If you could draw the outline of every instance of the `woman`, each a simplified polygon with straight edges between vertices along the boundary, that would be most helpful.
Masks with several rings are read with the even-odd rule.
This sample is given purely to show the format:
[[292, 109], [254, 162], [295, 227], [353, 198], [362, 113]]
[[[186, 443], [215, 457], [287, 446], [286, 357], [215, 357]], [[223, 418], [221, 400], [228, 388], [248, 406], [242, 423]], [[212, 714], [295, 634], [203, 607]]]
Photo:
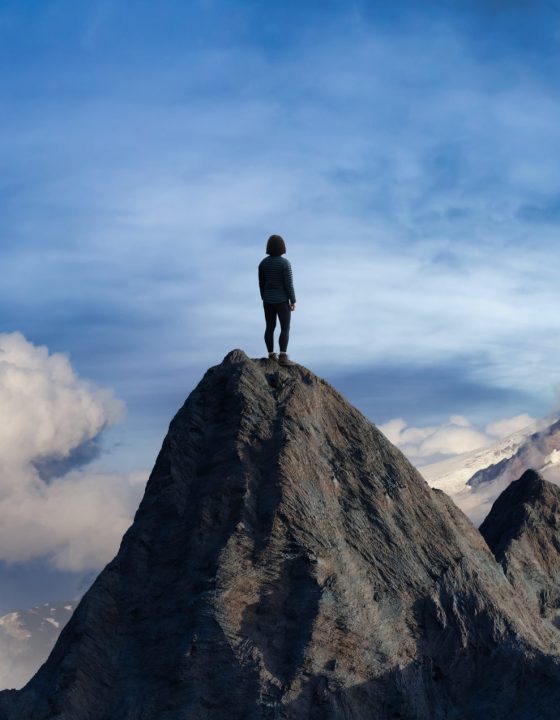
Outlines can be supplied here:
[[[260, 263], [258, 267], [260, 293], [263, 302], [266, 324], [266, 328], [264, 337], [269, 359], [276, 360], [282, 365], [288, 366], [293, 364], [287, 356], [291, 312], [295, 310], [296, 301], [293, 283], [291, 266], [287, 258], [282, 257], [286, 252], [285, 242], [280, 235], [271, 235], [268, 240], [266, 250], [267, 256]], [[278, 358], [274, 350], [274, 340], [273, 336], [278, 315], [281, 330], [279, 338], [279, 344], [280, 352]]]

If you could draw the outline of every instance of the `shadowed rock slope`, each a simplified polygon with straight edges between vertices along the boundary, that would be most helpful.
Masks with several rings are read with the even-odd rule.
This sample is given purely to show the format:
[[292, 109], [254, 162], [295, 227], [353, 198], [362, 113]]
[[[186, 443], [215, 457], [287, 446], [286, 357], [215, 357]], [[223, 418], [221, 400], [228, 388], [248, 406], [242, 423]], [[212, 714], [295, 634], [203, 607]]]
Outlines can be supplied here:
[[301, 366], [282, 368], [269, 360], [251, 360], [241, 350], [233, 350], [219, 366], [211, 367], [172, 421], [134, 521], [124, 537], [116, 558], [104, 569], [80, 603], [45, 665], [24, 689], [0, 694], [1, 720], [255, 720], [263, 718], [343, 720], [556, 718], [560, 695], [560, 676], [555, 633], [518, 599], [480, 534], [442, 492], [432, 491], [403, 455], [358, 411], [325, 382]]
[[560, 488], [544, 479], [536, 472], [528, 469], [520, 479], [511, 483], [496, 500], [489, 514], [479, 529], [519, 595], [524, 594], [540, 615], [551, 622], [556, 628], [560, 628]]

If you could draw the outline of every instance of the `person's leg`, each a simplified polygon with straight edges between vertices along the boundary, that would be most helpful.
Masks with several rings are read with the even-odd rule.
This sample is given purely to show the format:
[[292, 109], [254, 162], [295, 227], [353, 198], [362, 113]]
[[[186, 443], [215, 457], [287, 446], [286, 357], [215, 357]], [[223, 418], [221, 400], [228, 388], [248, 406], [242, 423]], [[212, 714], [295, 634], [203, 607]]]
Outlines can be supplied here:
[[276, 324], [276, 309], [272, 303], [263, 302], [265, 316], [266, 326], [264, 337], [265, 342], [268, 352], [273, 352], [273, 348], [274, 344], [273, 339], [273, 335]]
[[279, 339], [280, 352], [286, 353], [289, 340], [289, 334], [291, 314], [289, 303], [285, 302], [286, 303], [278, 303], [276, 306], [281, 328]]

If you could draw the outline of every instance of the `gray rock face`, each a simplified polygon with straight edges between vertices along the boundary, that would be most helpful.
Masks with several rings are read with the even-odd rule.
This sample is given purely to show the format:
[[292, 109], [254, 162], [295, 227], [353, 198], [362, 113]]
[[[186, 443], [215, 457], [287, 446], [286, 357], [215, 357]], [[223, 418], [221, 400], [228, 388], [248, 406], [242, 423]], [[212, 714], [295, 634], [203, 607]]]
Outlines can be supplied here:
[[551, 622], [554, 627], [560, 628], [560, 488], [544, 479], [536, 472], [529, 470], [518, 480], [511, 483], [495, 502], [480, 530], [519, 595], [523, 594], [541, 616]]
[[447, 720], [556, 718], [560, 692], [557, 634], [517, 595], [478, 531], [443, 493], [431, 489], [407, 460], [372, 424], [328, 384], [301, 366], [282, 368], [268, 360], [252, 360], [236, 349], [220, 365], [210, 368], [171, 423], [132, 526], [125, 535], [116, 558], [102, 571], [66, 626], [47, 662], [24, 689], [0, 694], [0, 720], [254, 720], [268, 718], [339, 720]]

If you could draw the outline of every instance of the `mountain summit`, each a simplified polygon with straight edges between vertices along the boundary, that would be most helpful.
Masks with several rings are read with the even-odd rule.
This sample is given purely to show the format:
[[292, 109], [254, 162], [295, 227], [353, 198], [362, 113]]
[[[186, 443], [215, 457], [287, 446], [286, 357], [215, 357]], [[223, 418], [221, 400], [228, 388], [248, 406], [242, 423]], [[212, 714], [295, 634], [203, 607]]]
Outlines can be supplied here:
[[479, 529], [519, 595], [525, 595], [527, 604], [533, 604], [540, 615], [552, 623], [553, 627], [560, 629], [560, 488], [533, 471], [528, 469], [519, 480], [511, 483], [496, 500], [489, 514]]
[[100, 574], [68, 622], [47, 662], [23, 690], [0, 693], [0, 720], [259, 720], [263, 718], [354, 720], [556, 718], [560, 697], [557, 634], [519, 599], [479, 532], [442, 492], [431, 489], [400, 452], [329, 384], [301, 366], [282, 368], [272, 361], [250, 359], [243, 351], [233, 349], [220, 364], [209, 369], [171, 423], [132, 526], [125, 535], [117, 556]]

